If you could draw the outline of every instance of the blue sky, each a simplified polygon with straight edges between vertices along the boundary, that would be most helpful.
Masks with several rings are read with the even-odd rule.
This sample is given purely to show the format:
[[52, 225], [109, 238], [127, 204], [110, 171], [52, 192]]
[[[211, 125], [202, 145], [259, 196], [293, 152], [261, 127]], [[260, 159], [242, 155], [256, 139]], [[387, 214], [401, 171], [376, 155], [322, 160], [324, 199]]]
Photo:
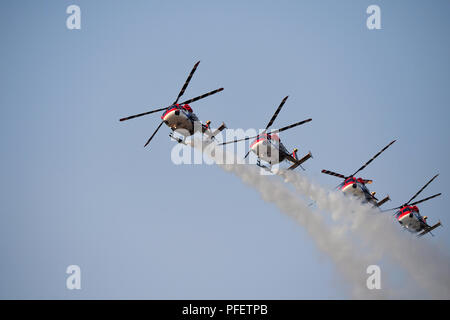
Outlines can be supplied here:
[[[411, 197], [435, 172], [441, 175], [422, 195], [443, 192], [442, 196], [420, 206], [422, 213], [445, 225], [425, 240], [449, 250], [447, 197], [448, 192], [450, 69], [448, 1], [189, 1], [2, 1], [0, 13], [1, 53], [1, 136], [0, 298], [289, 298], [349, 298], [329, 258], [321, 255], [301, 227], [261, 200], [258, 194], [234, 177], [211, 165], [174, 166], [169, 156], [174, 143], [168, 139], [169, 130], [164, 126], [146, 150], [142, 146], [158, 124], [158, 115], [119, 124], [120, 117], [165, 106], [174, 99], [195, 61], [202, 61], [185, 95], [189, 97], [223, 86], [224, 92], [191, 105], [202, 121], [224, 122], [231, 128], [263, 128], [284, 96], [291, 95], [273, 126], [277, 127], [312, 117], [312, 123], [285, 132], [281, 137], [288, 148], [298, 147], [301, 154], [311, 150], [315, 158], [305, 163], [306, 175], [331, 188], [340, 181], [320, 173], [323, 168], [347, 174], [353, 172], [393, 138], [399, 141], [364, 171], [363, 178], [375, 179], [371, 188], [379, 195], [389, 194], [393, 200], [388, 206], [400, 204]], [[82, 271], [82, 291], [69, 291], [65, 287], [67, 265], [78, 264]], [[381, 7], [382, 31], [366, 29], [366, 8], [373, 3]], [[66, 7], [72, 4], [81, 6], [82, 30], [66, 29]]]

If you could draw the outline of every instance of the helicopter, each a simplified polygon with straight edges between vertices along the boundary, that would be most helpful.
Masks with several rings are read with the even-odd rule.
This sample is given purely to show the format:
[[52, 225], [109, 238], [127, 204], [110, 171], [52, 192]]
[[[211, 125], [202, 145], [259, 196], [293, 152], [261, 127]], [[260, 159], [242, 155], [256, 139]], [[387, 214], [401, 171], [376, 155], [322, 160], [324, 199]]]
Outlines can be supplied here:
[[367, 162], [354, 173], [348, 176], [343, 175], [332, 171], [326, 170], [321, 170], [322, 173], [338, 177], [344, 179], [344, 181], [336, 187], [341, 190], [346, 194], [351, 194], [361, 199], [365, 202], [370, 203], [377, 207], [379, 207], [391, 199], [388, 195], [380, 201], [375, 197], [376, 192], [370, 192], [366, 185], [366, 184], [370, 184], [374, 181], [368, 179], [356, 178], [355, 175], [361, 171], [383, 152], [397, 140], [394, 140], [391, 142], [381, 150]]
[[[313, 119], [307, 119], [282, 128], [268, 131], [268, 130], [275, 120], [283, 106], [288, 98], [287, 95], [281, 102], [279, 106], [263, 131], [258, 135], [221, 143], [218, 145], [223, 145], [231, 143], [235, 143], [252, 139], [256, 139], [250, 144], [250, 149], [245, 156], [244, 159], [249, 155], [250, 151], [254, 152], [258, 158], [257, 163], [258, 166], [267, 170], [270, 171], [272, 166], [286, 160], [293, 164], [287, 170], [293, 170], [312, 157], [311, 151], [302, 158], [300, 160], [297, 155], [298, 149], [295, 147], [291, 154], [282, 143], [277, 133], [284, 131], [311, 121]], [[261, 163], [261, 160], [267, 162], [268, 166]]]
[[394, 210], [398, 210], [394, 214], [395, 217], [402, 226], [407, 230], [413, 233], [418, 233], [418, 238], [428, 233], [432, 235], [431, 231], [440, 226], [441, 226], [441, 222], [439, 221], [432, 226], [428, 225], [427, 220], [428, 216], [422, 216], [419, 211], [418, 207], [416, 205], [441, 195], [441, 193], [436, 194], [418, 201], [411, 203], [411, 201], [415, 199], [438, 175], [437, 173], [433, 178], [424, 185], [409, 201], [402, 205], [397, 207], [386, 210], [382, 212]]
[[[211, 131], [210, 126], [211, 121], [207, 120], [206, 124], [201, 123], [200, 121], [193, 111], [189, 104], [214, 94], [222, 91], [225, 88], [220, 88], [180, 103], [178, 103], [179, 100], [184, 93], [188, 85], [200, 62], [199, 60], [194, 66], [177, 97], [173, 103], [167, 107], [157, 109], [119, 119], [120, 121], [124, 121], [132, 119], [157, 112], [163, 111], [161, 118], [162, 120], [154, 132], [147, 141], [144, 146], [145, 148], [150, 142], [163, 124], [166, 124], [172, 131], [168, 136], [179, 143], [185, 143], [185, 138], [194, 135], [198, 130], [209, 136], [212, 139], [226, 127], [223, 122], [214, 132]], [[174, 136], [173, 132], [181, 133], [182, 138]]]

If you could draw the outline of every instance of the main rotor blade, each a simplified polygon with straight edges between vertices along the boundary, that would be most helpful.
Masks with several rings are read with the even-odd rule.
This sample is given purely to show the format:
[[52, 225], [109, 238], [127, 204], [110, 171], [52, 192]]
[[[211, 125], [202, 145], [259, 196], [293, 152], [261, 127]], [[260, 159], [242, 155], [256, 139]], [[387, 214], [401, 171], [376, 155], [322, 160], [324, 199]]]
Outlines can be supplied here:
[[295, 123], [285, 127], [278, 129], [276, 129], [270, 132], [269, 134], [278, 133], [289, 129], [303, 124], [309, 122], [313, 120], [311, 118], [300, 122]]
[[381, 212], [386, 212], [394, 210], [397, 210], [403, 207], [405, 205], [403, 205], [393, 208], [381, 210]]
[[430, 180], [415, 194], [406, 204], [408, 204], [414, 199], [429, 185], [439, 174], [436, 175]]
[[129, 117], [121, 118], [120, 121], [130, 120], [131, 119], [139, 117], [153, 113], [165, 110], [168, 108], [166, 107], [164, 108], [162, 108], [158, 109], [143, 113], [130, 116]]
[[241, 139], [236, 139], [232, 141], [224, 142], [217, 145], [223, 145], [232, 143], [236, 143], [241, 141], [245, 141], [247, 140], [256, 138], [260, 136], [261, 135], [257, 135], [257, 136], [248, 137]]
[[344, 175], [337, 173], [327, 170], [322, 170], [321, 172], [325, 174], [326, 174], [338, 177], [343, 179], [347, 178]]
[[200, 62], [199, 60], [194, 66], [189, 75], [180, 92], [178, 96], [173, 104], [176, 104], [181, 96], [183, 95], [190, 81], [198, 66]]
[[285, 103], [288, 97], [287, 95], [282, 101], [279, 106], [276, 110], [274, 114], [267, 125], [265, 129], [267, 130], [273, 123], [278, 115], [281, 109]]
[[224, 88], [221, 88], [217, 89], [202, 95], [185, 101], [180, 104], [188, 104], [197, 101], [206, 97], [212, 95], [221, 91], [225, 89]]
[[415, 202], [410, 204], [412, 206], [426, 201], [441, 195], [441, 193], [437, 193], [439, 194], [436, 194], [432, 196], [426, 198]]
[[360, 168], [354, 173], [350, 176], [355, 176], [357, 173], [361, 171], [375, 159], [390, 146], [395, 142], [397, 141], [395, 140], [394, 140], [391, 142], [380, 151], [373, 157]]
[[158, 131], [164, 122], [162, 120], [161, 122], [152, 135], [148, 140], [144, 146], [145, 147], [149, 144], [152, 139]]

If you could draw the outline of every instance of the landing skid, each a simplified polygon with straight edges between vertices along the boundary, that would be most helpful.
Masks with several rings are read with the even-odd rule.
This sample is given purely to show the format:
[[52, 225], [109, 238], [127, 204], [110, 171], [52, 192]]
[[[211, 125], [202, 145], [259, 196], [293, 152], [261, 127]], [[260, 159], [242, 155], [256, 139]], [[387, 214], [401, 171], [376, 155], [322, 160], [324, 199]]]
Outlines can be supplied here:
[[186, 144], [185, 139], [180, 139], [182, 138], [176, 137], [172, 134], [174, 133], [170, 133], [169, 136], [172, 139], [177, 142], [182, 144], [187, 145], [187, 142]]
[[302, 158], [297, 160], [298, 159], [292, 158], [289, 154], [290, 159], [288, 158], [289, 162], [290, 161], [294, 163], [287, 169], [289, 170], [293, 170], [299, 166], [300, 166], [303, 171], [305, 171], [304, 167], [302, 166], [302, 162], [303, 163], [310, 158], [312, 158], [312, 153], [310, 152], [307, 154]]
[[273, 173], [271, 169], [271, 166], [267, 166], [261, 163], [262, 162], [258, 159], [256, 163], [257, 165], [258, 166], [272, 173]]

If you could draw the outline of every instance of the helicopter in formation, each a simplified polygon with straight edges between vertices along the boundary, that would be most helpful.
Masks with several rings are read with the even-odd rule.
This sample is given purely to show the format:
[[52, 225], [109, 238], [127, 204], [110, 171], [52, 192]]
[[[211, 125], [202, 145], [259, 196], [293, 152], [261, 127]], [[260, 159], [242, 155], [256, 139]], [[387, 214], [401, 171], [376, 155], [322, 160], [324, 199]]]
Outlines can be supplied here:
[[365, 164], [352, 174], [347, 176], [332, 171], [326, 170], [321, 170], [322, 173], [330, 175], [344, 179], [344, 181], [336, 187], [346, 194], [350, 194], [355, 196], [361, 199], [365, 202], [370, 203], [377, 207], [381, 206], [386, 202], [390, 200], [389, 195], [379, 201], [375, 196], [376, 192], [370, 192], [366, 185], [366, 184], [370, 184], [374, 181], [372, 180], [360, 178], [356, 178], [355, 175], [364, 169], [375, 159], [383, 152], [397, 140], [393, 140], [368, 161]]
[[[313, 119], [308, 119], [277, 129], [268, 131], [271, 126], [274, 122], [283, 106], [288, 98], [287, 95], [282, 101], [263, 131], [258, 135], [221, 143], [218, 145], [223, 145], [231, 143], [235, 143], [252, 139], [255, 139], [250, 145], [250, 149], [245, 156], [244, 159], [248, 156], [251, 150], [258, 157], [257, 161], [257, 165], [269, 171], [271, 171], [272, 166], [286, 160], [293, 164], [287, 170], [293, 170], [312, 157], [311, 151], [299, 160], [297, 155], [298, 149], [294, 148], [291, 154], [282, 143], [280, 137], [276, 134], [311, 121]], [[261, 164], [261, 160], [266, 162], [268, 165]]]
[[[179, 143], [185, 143], [185, 138], [194, 134], [199, 131], [212, 139], [226, 127], [224, 123], [223, 123], [213, 132], [210, 128], [211, 121], [207, 120], [206, 124], [201, 123], [200, 121], [189, 104], [214, 94], [222, 91], [224, 88], [220, 88], [180, 103], [178, 103], [179, 100], [184, 93], [190, 82], [192, 77], [196, 70], [200, 62], [199, 60], [194, 66], [177, 97], [175, 101], [169, 106], [130, 116], [120, 119], [120, 121], [124, 121], [162, 111], [161, 121], [157, 128], [144, 145], [145, 148], [150, 142], [163, 124], [165, 124], [173, 131], [168, 135], [170, 137]], [[182, 138], [178, 137], [173, 134], [175, 132], [181, 134]]]
[[403, 228], [413, 233], [417, 233], [419, 237], [420, 237], [428, 233], [432, 235], [431, 231], [442, 225], [440, 221], [435, 224], [431, 226], [427, 223], [428, 216], [422, 216], [417, 206], [416, 205], [420, 203], [424, 202], [441, 195], [441, 193], [436, 194], [415, 202], [411, 203], [415, 198], [439, 175], [437, 174], [420, 189], [409, 201], [404, 204], [400, 206], [383, 211], [388, 211], [395, 210], [397, 211], [393, 214]]
[[[168, 136], [180, 143], [186, 144], [185, 139], [199, 131], [214, 141], [215, 136], [226, 128], [224, 122], [212, 132], [209, 119], [204, 125], [197, 117], [189, 104], [222, 91], [222, 87], [191, 99], [178, 103], [188, 86], [200, 62], [199, 60], [194, 66], [174, 102], [169, 106], [119, 119], [124, 121], [162, 111], [161, 122], [145, 144], [144, 148], [148, 145], [164, 123], [173, 131]], [[272, 172], [272, 166], [285, 160], [292, 163], [287, 170], [292, 170], [300, 166], [312, 156], [311, 152], [299, 159], [297, 155], [298, 149], [294, 148], [291, 152], [283, 145], [278, 133], [312, 121], [311, 118], [277, 129], [269, 130], [280, 112], [288, 97], [286, 95], [263, 131], [258, 135], [221, 143], [219, 145], [234, 143], [254, 139], [250, 146], [250, 150], [246, 153], [244, 160], [252, 151], [257, 157], [257, 165]], [[442, 195], [439, 193], [411, 203], [438, 175], [436, 175], [425, 184], [409, 201], [397, 207], [381, 211], [383, 212], [395, 210], [394, 217], [407, 230], [420, 236], [430, 233], [432, 235], [431, 231], [442, 225], [440, 221], [433, 225], [427, 224], [427, 216], [422, 216], [416, 205]], [[344, 180], [336, 187], [346, 194], [350, 194], [359, 198], [364, 202], [379, 207], [391, 199], [388, 195], [380, 201], [375, 197], [375, 192], [370, 192], [366, 185], [371, 184], [372, 180], [354, 177], [360, 172], [397, 140], [393, 140], [362, 166], [351, 175], [345, 175], [322, 169], [322, 173], [334, 176]], [[181, 134], [181, 138], [173, 134]], [[261, 163], [266, 161], [267, 165]]]

